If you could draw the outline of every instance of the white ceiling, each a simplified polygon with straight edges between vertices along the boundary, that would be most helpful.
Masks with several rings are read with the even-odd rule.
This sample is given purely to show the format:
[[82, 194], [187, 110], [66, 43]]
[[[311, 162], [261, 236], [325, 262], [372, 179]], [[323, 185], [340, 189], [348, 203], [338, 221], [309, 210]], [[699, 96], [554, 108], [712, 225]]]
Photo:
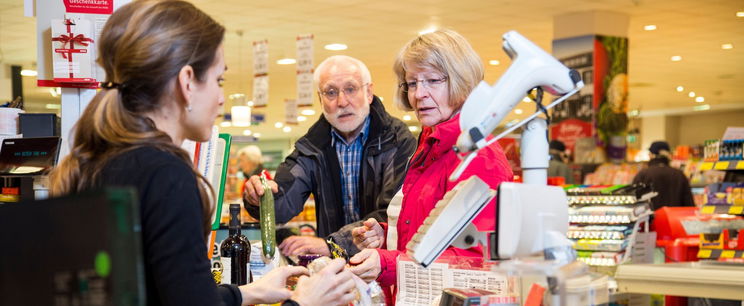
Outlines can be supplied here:
[[[228, 71], [224, 94], [244, 93], [250, 96], [252, 88], [252, 41], [268, 39], [270, 58], [270, 106], [261, 112], [266, 113], [267, 123], [250, 128], [255, 132], [260, 132], [264, 138], [299, 137], [318, 116], [313, 116], [287, 135], [274, 127], [274, 123], [284, 119], [284, 99], [295, 97], [295, 65], [276, 65], [276, 59], [295, 56], [295, 36], [302, 34], [315, 34], [315, 63], [333, 54], [346, 54], [364, 60], [371, 70], [377, 94], [384, 98], [384, 103], [394, 115], [401, 117], [405, 114], [392, 105], [395, 83], [391, 67], [397, 50], [420, 31], [432, 25], [454, 29], [469, 39], [486, 64], [486, 81], [494, 83], [508, 66], [509, 59], [501, 49], [501, 35], [513, 28], [549, 52], [553, 36], [553, 17], [567, 13], [600, 10], [623, 13], [631, 17], [628, 31], [629, 45], [630, 108], [659, 114], [669, 110], [691, 110], [696, 103], [686, 93], [691, 90], [704, 97], [711, 110], [744, 108], [744, 100], [740, 91], [744, 86], [744, 17], [736, 17], [736, 11], [744, 11], [744, 0], [561, 0], [549, 1], [527, 0], [461, 0], [457, 1], [405, 0], [314, 0], [296, 1], [194, 0], [195, 4], [225, 25], [228, 30], [225, 40]], [[0, 62], [31, 67], [35, 59], [35, 19], [23, 17], [22, 0], [0, 0]], [[47, 88], [36, 88], [34, 78], [24, 79], [24, 91], [30, 111], [44, 111], [44, 104], [59, 101], [52, 99]], [[350, 49], [343, 51], [329, 51], [322, 48], [329, 43], [346, 43]], [[643, 25], [655, 24], [659, 29], [645, 32]], [[490, 59], [501, 60], [501, 66], [491, 66], [487, 64]], [[673, 62], [669, 59], [674, 55], [682, 55], [683, 61]], [[725, 43], [733, 44], [733, 49], [724, 51], [721, 47]], [[682, 94], [674, 90], [679, 84], [686, 88]], [[231, 128], [230, 132], [240, 134], [243, 129]], [[316, 99], [314, 108], [319, 114], [320, 110]], [[532, 110], [525, 109], [525, 114], [513, 118], [523, 117]]]

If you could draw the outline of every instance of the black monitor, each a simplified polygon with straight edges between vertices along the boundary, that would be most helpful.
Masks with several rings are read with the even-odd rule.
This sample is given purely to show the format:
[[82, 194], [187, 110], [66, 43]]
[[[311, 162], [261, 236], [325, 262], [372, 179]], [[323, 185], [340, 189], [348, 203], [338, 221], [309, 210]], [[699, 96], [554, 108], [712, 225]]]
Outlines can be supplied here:
[[39, 137], [35, 138], [20, 138], [4, 139], [0, 148], [0, 175], [9, 176], [37, 175], [44, 174], [50, 170], [56, 163], [60, 146], [60, 137]]
[[146, 301], [139, 215], [136, 193], [133, 189], [109, 188], [105, 190], [40, 201], [0, 204], [0, 242], [2, 246], [0, 253], [0, 305], [145, 305]]

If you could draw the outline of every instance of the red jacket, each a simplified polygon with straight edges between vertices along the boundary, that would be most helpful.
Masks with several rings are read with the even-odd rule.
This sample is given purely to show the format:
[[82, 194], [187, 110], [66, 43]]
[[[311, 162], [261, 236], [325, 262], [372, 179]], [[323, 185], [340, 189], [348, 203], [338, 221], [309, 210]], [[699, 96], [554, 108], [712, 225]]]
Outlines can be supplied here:
[[[398, 255], [405, 253], [407, 244], [438, 201], [443, 198], [446, 192], [454, 188], [458, 182], [476, 175], [495, 190], [501, 182], [512, 181], [513, 175], [510, 166], [500, 146], [497, 142], [480, 150], [469, 166], [455, 183], [447, 179], [460, 162], [452, 148], [460, 134], [459, 113], [449, 120], [439, 124], [434, 129], [424, 126], [416, 151], [413, 156], [402, 187], [404, 196], [397, 225], [398, 238], [396, 250], [377, 249], [379, 253], [382, 271], [378, 279], [379, 283], [385, 287], [396, 283], [396, 259]], [[472, 222], [480, 229], [492, 231], [495, 229], [496, 205], [493, 199]], [[466, 249], [448, 247], [442, 255], [481, 257], [483, 253], [481, 247]]]

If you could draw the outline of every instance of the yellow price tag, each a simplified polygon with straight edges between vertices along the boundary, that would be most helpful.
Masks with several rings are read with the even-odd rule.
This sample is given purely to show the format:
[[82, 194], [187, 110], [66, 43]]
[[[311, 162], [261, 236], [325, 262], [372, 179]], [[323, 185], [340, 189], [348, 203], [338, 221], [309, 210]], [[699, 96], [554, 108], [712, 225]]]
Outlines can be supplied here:
[[711, 170], [713, 167], [714, 163], [712, 162], [705, 162], [701, 165], [700, 170], [706, 171], [704, 170]]
[[741, 170], [744, 169], [744, 161], [738, 161], [736, 166], [736, 170], [737, 169]]
[[722, 251], [720, 258], [734, 258], [736, 252], [733, 250], [726, 250]]
[[720, 162], [716, 162], [714, 168], [717, 170], [727, 170], [729, 166], [729, 162], [727, 161], [718, 161]]
[[701, 213], [706, 214], [714, 214], [716, 206], [712, 205], [705, 205], [707, 206], [703, 206], [701, 210]]
[[712, 251], [713, 250], [707, 249], [700, 249], [698, 253], [698, 258], [710, 258]]
[[742, 214], [743, 211], [744, 213], [744, 206], [732, 206], [729, 210], [728, 214], [738, 215]]

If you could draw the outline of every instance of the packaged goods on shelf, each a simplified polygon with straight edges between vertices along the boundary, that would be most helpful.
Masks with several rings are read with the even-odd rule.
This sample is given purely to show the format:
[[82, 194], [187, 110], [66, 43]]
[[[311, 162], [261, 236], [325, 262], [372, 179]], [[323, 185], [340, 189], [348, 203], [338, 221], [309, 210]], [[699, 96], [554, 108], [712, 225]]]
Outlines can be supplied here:
[[724, 161], [737, 160], [744, 160], [743, 152], [744, 154], [744, 139], [733, 139], [731, 140], [723, 140], [720, 147], [719, 156], [718, 160]]
[[619, 252], [623, 250], [627, 247], [628, 243], [626, 240], [595, 239], [580, 239], [575, 241], [575, 249], [579, 250], [598, 251], [608, 251]]
[[569, 239], [606, 239], [623, 240], [631, 233], [632, 227], [624, 225], [617, 226], [597, 225], [589, 225], [585, 226], [571, 225], [567, 234]]

